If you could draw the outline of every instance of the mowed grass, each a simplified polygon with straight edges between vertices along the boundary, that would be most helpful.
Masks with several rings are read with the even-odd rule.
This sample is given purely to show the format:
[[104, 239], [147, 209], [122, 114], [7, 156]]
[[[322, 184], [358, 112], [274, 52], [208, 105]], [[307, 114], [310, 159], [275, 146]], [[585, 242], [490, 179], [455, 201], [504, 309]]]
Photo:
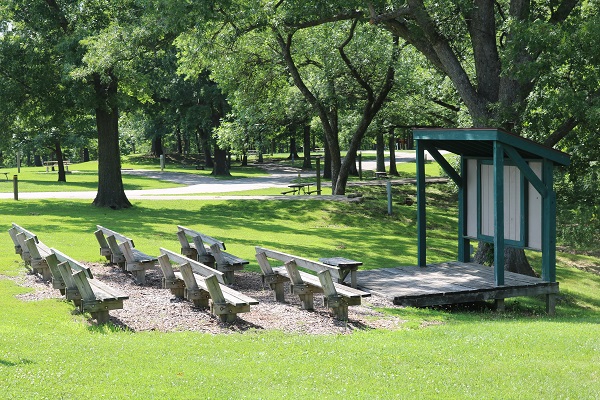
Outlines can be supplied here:
[[[457, 307], [434, 309], [407, 308], [382, 311], [395, 314], [405, 321], [397, 330], [360, 330], [344, 335], [300, 335], [255, 329], [241, 334], [215, 335], [187, 332], [132, 332], [111, 326], [90, 326], [84, 316], [72, 314], [73, 305], [59, 300], [25, 301], [15, 296], [30, 291], [0, 276], [0, 388], [3, 398], [177, 398], [186, 399], [209, 398], [320, 398], [379, 399], [402, 398], [540, 398], [597, 398], [600, 388], [600, 277], [570, 265], [598, 263], [598, 258], [559, 254], [558, 277], [562, 289], [555, 317], [545, 316], [543, 298], [520, 298], [508, 300], [506, 313], [496, 313], [486, 308]], [[132, 209], [116, 211], [92, 207], [88, 201], [0, 201], [0, 212], [6, 231], [14, 221], [36, 233], [43, 242], [83, 261], [102, 261], [93, 232], [98, 223], [134, 238], [139, 250], [155, 254], [161, 246], [177, 251], [176, 224], [182, 224], [226, 240], [228, 251], [251, 261], [250, 270], [258, 270], [254, 255], [254, 245], [270, 247], [311, 258], [336, 255], [363, 260], [366, 269], [416, 264], [416, 207], [397, 204], [406, 196], [412, 196], [414, 188], [394, 188], [394, 215], [387, 217], [384, 191], [375, 188], [365, 191], [365, 203], [242, 201], [136, 201]], [[430, 197], [428, 254], [430, 262], [456, 259], [456, 209], [450, 195], [438, 186], [427, 189]], [[25, 270], [7, 232], [0, 241], [0, 275], [19, 277]], [[534, 265], [540, 265], [537, 253], [529, 254]]]
[[[22, 167], [19, 173], [16, 168], [2, 169], [9, 174], [9, 181], [0, 178], [0, 192], [9, 193], [14, 192], [13, 176], [18, 175], [18, 192], [31, 192], [94, 191], [98, 188], [97, 162], [92, 161], [83, 163], [69, 165], [69, 172], [66, 176], [66, 182], [58, 182], [58, 171], [52, 171], [46, 172], [46, 167]], [[168, 181], [131, 175], [124, 171], [121, 176], [125, 190], [157, 189], [183, 187], [183, 185]], [[218, 177], [219, 180], [239, 179], [269, 175], [263, 169], [256, 167], [243, 167], [233, 166], [231, 170], [231, 177]], [[210, 176], [212, 170], [197, 170], [170, 165], [165, 168], [165, 172], [173, 172], [186, 173], [206, 176]], [[159, 171], [161, 166], [150, 164], [138, 164], [124, 163], [122, 169], [154, 170]]]

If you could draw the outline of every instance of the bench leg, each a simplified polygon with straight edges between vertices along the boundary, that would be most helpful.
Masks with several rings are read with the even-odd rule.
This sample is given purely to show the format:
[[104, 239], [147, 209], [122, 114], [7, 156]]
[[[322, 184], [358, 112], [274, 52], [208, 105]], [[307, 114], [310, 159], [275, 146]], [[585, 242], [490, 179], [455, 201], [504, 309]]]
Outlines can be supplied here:
[[42, 279], [47, 282], [51, 281], [52, 279], [52, 275], [50, 270], [49, 267], [45, 266], [47, 267], [41, 268]]
[[96, 312], [92, 312], [91, 315], [94, 320], [95, 318], [97, 322], [100, 326], [100, 324], [104, 324], [109, 322], [109, 312], [107, 311], [100, 311]]
[[227, 271], [222, 273], [225, 275], [223, 276], [225, 285], [226, 284], [229, 285], [234, 283], [234, 271]]
[[496, 311], [500, 312], [504, 312], [505, 310], [505, 300], [503, 299], [495, 299], [495, 307]]
[[209, 302], [210, 296], [208, 292], [201, 291], [195, 292], [190, 292], [184, 288], [185, 296], [188, 300], [192, 301], [196, 308], [209, 308]]
[[555, 309], [557, 298], [556, 294], [547, 294], [546, 297], [546, 311], [548, 315], [554, 316], [555, 314]]
[[172, 288], [170, 290], [173, 295], [178, 298], [183, 298], [184, 296], [184, 288]]
[[341, 305], [332, 309], [336, 319], [342, 321], [347, 321], [348, 319], [348, 306], [346, 305]]
[[135, 280], [136, 284], [141, 285], [145, 284], [146, 279], [145, 270], [143, 269], [141, 270], [137, 270], [131, 271], [132, 274]]
[[220, 314], [219, 317], [222, 322], [227, 323], [231, 323], [235, 321], [237, 316], [237, 315], [232, 313], [230, 314]]
[[314, 298], [313, 293], [306, 293], [308, 294], [303, 294], [299, 295], [299, 297], [302, 303], [302, 309], [309, 310], [314, 310]]
[[285, 302], [284, 290], [284, 286], [283, 282], [279, 282], [277, 283], [273, 283], [272, 282], [271, 287], [274, 291], [275, 299], [277, 302]]

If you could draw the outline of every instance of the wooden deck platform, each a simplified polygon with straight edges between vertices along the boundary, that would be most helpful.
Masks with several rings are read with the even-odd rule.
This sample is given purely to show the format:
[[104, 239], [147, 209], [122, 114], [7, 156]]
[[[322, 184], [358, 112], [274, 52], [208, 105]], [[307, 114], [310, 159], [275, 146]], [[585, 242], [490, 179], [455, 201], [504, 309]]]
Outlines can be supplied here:
[[414, 266], [358, 271], [357, 277], [359, 288], [392, 300], [394, 304], [417, 307], [460, 303], [490, 300], [502, 300], [509, 297], [547, 295], [547, 312], [554, 314], [555, 296], [559, 291], [559, 282], [546, 282], [539, 278], [522, 275], [505, 271], [505, 286], [495, 286], [493, 268], [473, 263], [451, 262], [437, 264], [432, 264], [425, 267]]

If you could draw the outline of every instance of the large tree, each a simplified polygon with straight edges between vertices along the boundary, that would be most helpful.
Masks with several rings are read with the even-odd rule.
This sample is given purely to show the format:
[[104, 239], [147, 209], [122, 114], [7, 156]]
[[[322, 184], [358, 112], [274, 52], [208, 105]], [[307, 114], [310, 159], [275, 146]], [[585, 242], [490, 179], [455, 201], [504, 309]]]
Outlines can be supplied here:
[[[178, 39], [182, 70], [190, 74], [207, 69], [213, 71], [214, 76], [220, 76], [218, 69], [231, 69], [230, 64], [263, 68], [261, 74], [253, 71], [252, 75], [267, 75], [286, 76], [303, 96], [320, 120], [331, 159], [332, 183], [333, 194], [344, 194], [349, 171], [355, 162], [356, 152], [371, 122], [382, 106], [393, 85], [398, 52], [398, 42], [394, 37], [370, 26], [360, 13], [354, 11], [337, 15], [338, 11], [348, 4], [340, 2], [330, 5], [320, 1], [299, 3], [282, 1], [271, 4], [256, 4], [245, 1], [235, 1], [222, 5], [216, 5], [209, 23], [196, 24]], [[350, 126], [341, 126], [340, 116], [349, 110], [360, 110], [358, 119]], [[232, 74], [228, 80], [244, 80], [244, 75]], [[349, 149], [343, 161], [340, 153], [341, 147]], [[216, 78], [219, 83], [228, 86], [222, 79]], [[343, 141], [340, 132], [349, 139]]]
[[[572, 92], [574, 84], [586, 92], [580, 95], [579, 110], [566, 106], [557, 114], [563, 119], [554, 118], [551, 131], [547, 131], [545, 137], [538, 134], [538, 139], [551, 146], [556, 144], [582, 122], [583, 110], [596, 105], [599, 83], [591, 81], [587, 87], [571, 68], [575, 65], [569, 60], [568, 54], [577, 48], [577, 55], [595, 53], [578, 48], [583, 44], [565, 45], [588, 19], [597, 19], [597, 4], [575, 0], [565, 0], [554, 2], [523, 0], [492, 1], [488, 0], [431, 2], [423, 0], [407, 0], [384, 6], [373, 2], [368, 4], [372, 22], [399, 36], [419, 50], [430, 62], [451, 80], [471, 118], [471, 127], [502, 127], [518, 134], [527, 132], [529, 118], [528, 107], [536, 92], [553, 86], [558, 93]], [[523, 251], [507, 249], [505, 269], [518, 272], [531, 272]], [[488, 246], [481, 242], [476, 257], [479, 261], [485, 258]], [[548, 83], [551, 76], [558, 82], [569, 82], [562, 88]], [[546, 99], [542, 104], [550, 104], [552, 100]]]

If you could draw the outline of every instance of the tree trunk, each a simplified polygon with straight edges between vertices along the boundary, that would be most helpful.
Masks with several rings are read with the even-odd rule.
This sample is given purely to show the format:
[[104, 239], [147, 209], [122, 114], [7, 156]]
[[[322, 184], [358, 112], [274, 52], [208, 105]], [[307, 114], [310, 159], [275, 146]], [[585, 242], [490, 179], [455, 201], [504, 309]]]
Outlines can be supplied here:
[[389, 164], [389, 174], [394, 176], [398, 176], [399, 174], [397, 169], [395, 153], [396, 142], [394, 133], [394, 129], [392, 126], [389, 131], [389, 155], [390, 159]]
[[332, 178], [331, 157], [329, 148], [326, 137], [325, 139], [324, 137], [324, 151], [323, 172], [323, 178], [326, 179], [330, 179]]
[[215, 143], [214, 150], [214, 164], [212, 172], [212, 175], [217, 176], [231, 176], [229, 171], [227, 159], [227, 153], [225, 150], [221, 149]]
[[385, 163], [385, 155], [383, 131], [378, 130], [376, 136], [376, 172], [386, 172]]
[[205, 129], [198, 129], [199, 136], [199, 142], [201, 147], [199, 147], [200, 153], [204, 152], [204, 158], [205, 158], [204, 162], [206, 168], [214, 168], [214, 163], [211, 151], [211, 142]]
[[58, 181], [61, 182], [66, 182], [66, 176], [64, 162], [63, 154], [61, 146], [59, 141], [57, 140], [55, 143], [54, 152], [55, 150], [57, 164], [58, 168]]
[[98, 192], [93, 204], [98, 207], [108, 207], [114, 209], [119, 209], [133, 207], [125, 195], [122, 181], [119, 146], [118, 121], [118, 109], [116, 105], [117, 85], [117, 79], [110, 74], [110, 82], [106, 83], [102, 81], [100, 76], [96, 74], [94, 78], [94, 86], [98, 104], [96, 111], [96, 120], [98, 136]]
[[294, 135], [292, 133], [292, 135], [290, 138], [290, 154], [287, 159], [294, 160], [292, 161], [297, 160], [300, 158], [297, 151], [296, 139]]
[[310, 125], [304, 125], [303, 130], [303, 150], [304, 160], [302, 170], [308, 170], [312, 169], [312, 165], [310, 152], [311, 138], [310, 129]]
[[[39, 154], [35, 154], [34, 157], [34, 165], [38, 167], [43, 166], [43, 163], [40, 155]], [[0, 155], [0, 162], [2, 161], [2, 157]]]
[[162, 136], [159, 135], [152, 138], [152, 141], [151, 152], [154, 156], [159, 157], [164, 154], [162, 143]]
[[[531, 276], [538, 276], [529, 263], [523, 249], [506, 246], [504, 252], [505, 263], [504, 266], [504, 270], [520, 274]], [[474, 262], [484, 265], [493, 265], [494, 258], [493, 251], [494, 247], [493, 244], [486, 242], [479, 242], [477, 251], [474, 256]]]
[[177, 152], [180, 155], [184, 154], [183, 153], [183, 142], [181, 130], [178, 128], [177, 127], [175, 134], [176, 134]]

